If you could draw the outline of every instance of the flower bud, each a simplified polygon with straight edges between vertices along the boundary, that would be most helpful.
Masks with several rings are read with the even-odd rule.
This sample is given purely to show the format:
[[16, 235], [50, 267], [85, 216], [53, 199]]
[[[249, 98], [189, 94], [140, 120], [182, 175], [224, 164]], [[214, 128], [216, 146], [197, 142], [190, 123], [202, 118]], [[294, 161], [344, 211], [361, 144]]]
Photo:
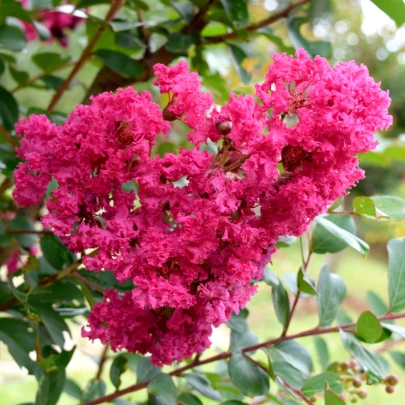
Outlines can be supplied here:
[[343, 400], [344, 401], [346, 401], [346, 398], [345, 393], [344, 395], [343, 393], [339, 395], [339, 398]]
[[177, 117], [176, 116], [169, 108], [170, 106], [170, 102], [163, 110], [162, 114], [165, 121], [175, 121]]
[[350, 398], [350, 402], [353, 403], [357, 403], [358, 401], [357, 397], [354, 397], [354, 396]]
[[355, 359], [351, 359], [349, 363], [349, 364], [351, 368], [355, 368], [358, 367], [358, 361]]
[[362, 383], [361, 379], [359, 378], [353, 378], [353, 379], [352, 383], [354, 387], [358, 388], [361, 387]]
[[229, 134], [232, 130], [232, 121], [229, 119], [224, 117], [220, 117], [215, 124], [216, 129], [219, 134], [223, 136], [225, 136]]
[[391, 394], [392, 393], [393, 393], [395, 389], [394, 386], [391, 385], [387, 385], [385, 389], [387, 393]]
[[368, 392], [364, 389], [360, 390], [357, 393], [358, 396], [362, 399], [363, 399], [367, 398], [368, 394]]
[[393, 374], [388, 376], [387, 376], [385, 380], [387, 384], [394, 386], [397, 385], [399, 380], [397, 375]]
[[310, 399], [311, 402], [316, 402], [317, 398], [316, 396], [312, 396]]

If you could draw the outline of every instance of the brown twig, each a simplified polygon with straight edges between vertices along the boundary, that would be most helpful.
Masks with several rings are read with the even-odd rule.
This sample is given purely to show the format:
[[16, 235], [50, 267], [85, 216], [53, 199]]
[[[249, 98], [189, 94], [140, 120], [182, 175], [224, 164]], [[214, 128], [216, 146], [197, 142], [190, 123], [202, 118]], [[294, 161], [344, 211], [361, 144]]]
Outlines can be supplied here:
[[[272, 15], [256, 24], [249, 25], [243, 29], [248, 33], [250, 33], [269, 25], [277, 21], [282, 18], [286, 17], [294, 10], [310, 2], [312, 0], [302, 0], [290, 5], [284, 9]], [[204, 37], [204, 40], [211, 44], [220, 43], [225, 41], [239, 38], [239, 34], [235, 32], [225, 34], [216, 36]]]
[[74, 271], [73, 274], [74, 277], [81, 281], [89, 287], [94, 290], [103, 293], [107, 290], [106, 289], [90, 281], [84, 277], [79, 273], [76, 271]]
[[47, 234], [53, 234], [51, 231], [47, 230], [6, 230], [6, 234], [7, 233], [11, 235], [30, 234], [44, 235]]
[[359, 215], [356, 212], [352, 211], [328, 211], [328, 214], [332, 214], [345, 215]]
[[9, 133], [1, 124], [0, 126], [0, 134], [2, 134], [9, 145], [10, 145], [14, 148], [18, 146], [18, 144]]
[[305, 396], [301, 391], [295, 388], [285, 381], [283, 381], [283, 383], [286, 387], [292, 391], [303, 400], [303, 401], [309, 405], [314, 405], [314, 403], [307, 398]]
[[109, 344], [106, 344], [103, 349], [100, 359], [96, 376], [95, 377], [96, 380], [100, 380], [102, 376], [104, 366], [107, 359], [107, 355], [109, 350]]
[[59, 88], [52, 99], [47, 109], [48, 113], [53, 110], [60, 99], [69, 86], [71, 82], [76, 75], [81, 69], [84, 65], [87, 60], [91, 55], [93, 49], [97, 42], [98, 42], [108, 23], [113, 20], [114, 17], [123, 5], [125, 2], [125, 0], [114, 0], [105, 18], [105, 24], [101, 24], [92, 38], [91, 38], [71, 72]]
[[[318, 327], [298, 333], [286, 336], [281, 336], [277, 338], [269, 340], [244, 348], [243, 352], [249, 352], [257, 350], [261, 348], [270, 346], [280, 342], [306, 337], [338, 332], [342, 329], [347, 329], [356, 325], [356, 322], [325, 328]], [[143, 389], [149, 384], [150, 380], [137, 384], [132, 385], [124, 389], [118, 390], [113, 393], [79, 405], [95, 405], [111, 401], [123, 395]], [[179, 376], [183, 373], [195, 367], [226, 359], [232, 356], [233, 351], [227, 351], [197, 362], [193, 362], [169, 373], [172, 376]], [[399, 319], [405, 318], [405, 313], [401, 313], [399, 314], [389, 314], [377, 318], [381, 321]]]

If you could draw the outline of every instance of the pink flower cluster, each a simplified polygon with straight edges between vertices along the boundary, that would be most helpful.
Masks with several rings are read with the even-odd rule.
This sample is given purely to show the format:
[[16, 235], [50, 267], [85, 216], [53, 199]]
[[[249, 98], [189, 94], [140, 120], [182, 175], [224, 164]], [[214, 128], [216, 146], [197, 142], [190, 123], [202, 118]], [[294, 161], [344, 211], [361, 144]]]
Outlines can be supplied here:
[[[49, 30], [53, 38], [59, 42], [61, 46], [66, 47], [68, 46], [68, 42], [66, 34], [66, 30], [74, 30], [78, 24], [84, 22], [84, 19], [65, 12], [49, 10], [39, 10], [37, 13], [39, 19]], [[28, 22], [22, 20], [26, 37], [28, 41], [34, 41], [39, 37], [35, 26]], [[29, 0], [19, 0], [26, 8], [29, 4]], [[64, 0], [63, 4], [68, 4], [68, 2]]]
[[[21, 119], [15, 130], [22, 138], [18, 156], [25, 161], [16, 169], [14, 197], [19, 205], [35, 204], [41, 200], [52, 177], [59, 184], [47, 203], [49, 213], [41, 221], [75, 252], [98, 248], [98, 255], [83, 260], [89, 270], [112, 270], [119, 281], [132, 280], [136, 288], [124, 294], [111, 290], [106, 292], [103, 302], [95, 305], [89, 317], [88, 329], [83, 329], [83, 336], [111, 344], [112, 348], [152, 354], [153, 364], [160, 365], [180, 361], [202, 351], [210, 345], [211, 328], [227, 321], [233, 312], [237, 313], [257, 290], [255, 281], [259, 280], [280, 236], [301, 235], [316, 216], [363, 177], [356, 155], [376, 147], [373, 135], [377, 129], [386, 129], [392, 122], [387, 110], [391, 99], [369, 75], [367, 69], [352, 62], [339, 64], [333, 68], [321, 56], [311, 60], [303, 50], [298, 50], [296, 58], [283, 54], [274, 56], [263, 84], [257, 85], [255, 97], [231, 94], [229, 103], [220, 108], [215, 106], [210, 94], [200, 91], [201, 85], [197, 74], [189, 72], [188, 65], [183, 61], [172, 67], [155, 65], [156, 85], [169, 96], [169, 105], [162, 111], [147, 92], [139, 94], [131, 88], [119, 89], [117, 94], [103, 93], [93, 98], [90, 106], [79, 105], [59, 128], [42, 115]], [[170, 130], [169, 121], [180, 120], [191, 128], [188, 137], [195, 147], [151, 158], [151, 151], [157, 136]], [[200, 146], [209, 139], [218, 144], [218, 154], [212, 154]]]

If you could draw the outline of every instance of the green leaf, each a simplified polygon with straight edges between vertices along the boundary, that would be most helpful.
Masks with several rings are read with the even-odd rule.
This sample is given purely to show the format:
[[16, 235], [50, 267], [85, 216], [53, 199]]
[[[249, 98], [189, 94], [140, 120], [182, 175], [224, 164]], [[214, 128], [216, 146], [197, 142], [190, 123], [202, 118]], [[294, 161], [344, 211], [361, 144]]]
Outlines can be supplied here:
[[361, 168], [364, 165], [370, 165], [382, 167], [390, 167], [391, 164], [390, 159], [383, 155], [379, 153], [372, 151], [370, 151], [366, 153], [360, 153], [358, 156]]
[[302, 386], [301, 390], [304, 395], [309, 398], [320, 392], [324, 392], [325, 381], [327, 381], [332, 390], [338, 394], [342, 394], [344, 387], [339, 375], [337, 374], [326, 372], [327, 373], [322, 373], [313, 377], [306, 381], [304, 385]]
[[317, 293], [314, 281], [305, 274], [304, 270], [304, 266], [301, 266], [298, 273], [297, 280], [299, 290], [307, 294], [314, 295], [318, 294]]
[[203, 404], [200, 399], [193, 394], [186, 392], [187, 393], [182, 393], [178, 398], [178, 400], [182, 403], [186, 405], [203, 405]]
[[5, 70], [5, 64], [2, 58], [1, 57], [0, 55], [0, 79], [3, 74]]
[[76, 346], [72, 350], [68, 351], [63, 350], [60, 354], [52, 354], [45, 358], [41, 360], [40, 365], [47, 373], [51, 372], [60, 371], [65, 369], [69, 363], [75, 351]]
[[128, 368], [128, 361], [125, 355], [121, 354], [114, 358], [110, 370], [110, 379], [112, 383], [116, 389], [120, 389], [119, 388], [121, 384], [121, 376]]
[[405, 370], [405, 354], [401, 352], [395, 351], [391, 351], [389, 352], [391, 357], [394, 361], [401, 369]]
[[148, 392], [154, 395], [159, 402], [163, 405], [177, 405], [177, 390], [170, 376], [164, 373], [160, 373], [155, 377], [153, 379], [148, 385]]
[[154, 378], [163, 371], [160, 368], [153, 366], [150, 361], [152, 359], [149, 357], [141, 357], [137, 364], [136, 370], [137, 378], [137, 383], [141, 383], [149, 380]]
[[382, 316], [386, 313], [387, 313], [388, 309], [387, 305], [384, 302], [377, 294], [371, 291], [368, 291], [366, 296], [368, 304], [373, 312], [378, 316]]
[[122, 53], [105, 49], [98, 49], [95, 53], [106, 66], [117, 73], [127, 78], [132, 77], [138, 78], [142, 76], [145, 72], [144, 67], [140, 63], [126, 55]]
[[19, 71], [14, 68], [10, 66], [9, 69], [11, 75], [15, 81], [19, 84], [21, 84], [27, 82], [29, 78], [29, 74], [28, 73], [23, 71]]
[[223, 7], [229, 19], [233, 24], [236, 29], [240, 29], [244, 27], [248, 24], [249, 20], [249, 16], [247, 6], [245, 0], [220, 0]]
[[247, 56], [246, 54], [240, 47], [233, 44], [227, 44], [229, 50], [230, 50], [232, 58], [233, 64], [239, 77], [242, 81], [242, 82], [246, 84], [250, 82], [251, 76], [243, 67], [242, 64], [243, 60], [248, 57]]
[[231, 334], [230, 345], [229, 350], [234, 350], [236, 349], [248, 347], [257, 344], [259, 340], [257, 336], [253, 331], [247, 330], [241, 333], [232, 330]]
[[393, 324], [386, 322], [382, 322], [381, 324], [383, 327], [405, 339], [405, 329], [404, 327]]
[[279, 284], [280, 282], [278, 278], [272, 271], [269, 267], [266, 266], [264, 269], [264, 275], [262, 281], [263, 281], [268, 285], [273, 286], [273, 287]]
[[268, 27], [263, 27], [255, 31], [257, 32], [255, 33], [263, 35], [277, 46], [280, 52], [285, 52], [289, 55], [293, 55], [295, 53], [295, 49], [293, 47], [286, 45], [281, 37], [274, 35], [273, 30], [272, 30]]
[[43, 323], [49, 334], [56, 345], [63, 349], [64, 344], [65, 340], [62, 332], [70, 333], [69, 329], [64, 319], [49, 305], [37, 302], [33, 302], [29, 299], [29, 306], [35, 310], [41, 317]]
[[374, 197], [356, 197], [353, 201], [353, 207], [356, 214], [380, 221], [400, 221], [405, 219], [405, 200], [401, 198], [393, 196], [376, 196]]
[[247, 403], [239, 401], [240, 400], [229, 400], [224, 402], [223, 402], [219, 405], [248, 405]]
[[268, 348], [265, 347], [260, 349], [266, 354], [268, 361], [268, 367], [267, 365], [268, 371], [268, 375], [274, 382], [276, 377], [273, 368], [272, 361], [270, 351]]
[[249, 396], [260, 395], [264, 395], [268, 393], [270, 386], [269, 378], [266, 372], [259, 367], [246, 357], [242, 351], [239, 349], [234, 351], [228, 363], [228, 371], [231, 379], [235, 386], [244, 394]]
[[325, 382], [324, 387], [324, 391], [325, 405], [345, 405], [345, 403], [329, 386], [328, 382]]
[[63, 391], [65, 383], [65, 371], [64, 370], [60, 371], [56, 371], [48, 373], [43, 374], [39, 381], [39, 389], [37, 393], [35, 405], [56, 405]]
[[35, 364], [29, 357], [29, 353], [35, 349], [35, 337], [32, 331], [30, 331], [28, 323], [23, 320], [3, 317], [4, 318], [0, 318], [0, 340], [7, 346], [10, 353], [20, 367], [24, 367], [31, 371], [32, 371]]
[[[346, 248], [348, 244], [340, 239], [334, 236], [320, 225], [316, 225], [312, 233], [311, 242], [311, 249], [314, 253], [318, 253], [322, 254], [327, 253], [335, 253], [340, 251]], [[324, 217], [332, 222], [340, 228], [345, 230], [355, 235], [356, 229], [353, 217], [348, 215], [335, 215], [331, 214]]]
[[327, 343], [325, 339], [319, 336], [315, 336], [314, 339], [315, 346], [319, 361], [323, 370], [327, 367], [330, 361], [329, 351], [328, 348]]
[[188, 50], [197, 40], [199, 38], [194, 34], [183, 34], [179, 32], [174, 32], [169, 35], [167, 44], [165, 45], [165, 49], [169, 52], [174, 55], [182, 55], [187, 56]]
[[295, 18], [290, 16], [288, 19], [288, 32], [289, 38], [292, 44], [296, 49], [303, 48], [313, 57], [319, 55], [329, 59], [332, 55], [332, 48], [331, 43], [323, 41], [316, 41], [312, 42], [307, 40], [301, 33], [301, 26], [309, 22], [309, 17], [301, 17]]
[[68, 379], [65, 380], [64, 391], [65, 393], [76, 399], [80, 399], [82, 397], [83, 393], [80, 387], [75, 381]]
[[405, 309], [405, 238], [397, 238], [389, 241], [387, 245], [389, 260], [388, 280], [389, 300], [389, 312], [398, 312]]
[[294, 367], [288, 363], [284, 361], [273, 361], [273, 367], [275, 375], [282, 380], [288, 383], [292, 386], [297, 389], [301, 389], [304, 383], [304, 377], [302, 373]]
[[17, 122], [19, 115], [18, 106], [16, 101], [12, 95], [4, 88], [0, 85], [0, 125], [3, 125], [5, 129], [9, 131], [13, 130], [15, 122]]
[[91, 379], [88, 383], [82, 394], [81, 398], [81, 402], [87, 402], [105, 395], [106, 389], [106, 385], [104, 381], [96, 379]]
[[343, 344], [346, 349], [359, 363], [361, 367], [367, 375], [368, 381], [371, 384], [377, 383], [381, 381], [385, 378], [387, 370], [386, 365], [382, 358], [374, 353], [363, 347], [359, 341], [351, 334], [340, 329], [340, 332]]
[[360, 316], [357, 321], [356, 328], [356, 335], [364, 341], [370, 343], [374, 343], [378, 341], [382, 334], [382, 328], [378, 319], [372, 312], [368, 311], [364, 311]]
[[14, 26], [4, 25], [0, 25], [0, 44], [9, 49], [15, 51], [21, 51], [25, 46], [26, 42], [26, 38], [24, 33], [18, 28]]
[[342, 278], [336, 274], [330, 273], [328, 267], [324, 266], [321, 270], [318, 283], [318, 305], [319, 327], [327, 327], [331, 325], [338, 313], [340, 304], [342, 303], [346, 295], [346, 287]]
[[74, 257], [64, 245], [63, 245], [58, 237], [52, 234], [47, 234], [43, 236], [40, 242], [41, 250], [45, 258], [51, 266], [58, 270], [61, 270], [68, 265], [73, 263]]
[[398, 27], [399, 28], [405, 21], [405, 5], [403, 0], [371, 0], [374, 4], [390, 17], [394, 20]]
[[200, 374], [192, 373], [188, 373], [183, 375], [187, 380], [189, 384], [203, 395], [210, 399], [217, 400], [221, 400], [221, 396], [220, 393], [212, 388], [209, 380], [204, 376]]
[[286, 325], [290, 312], [290, 304], [288, 294], [281, 282], [280, 281], [277, 285], [273, 286], [272, 291], [272, 297], [273, 303], [277, 317], [280, 323], [284, 326]]
[[319, 216], [315, 218], [315, 222], [321, 226], [325, 230], [330, 234], [334, 236], [338, 239], [359, 252], [365, 256], [368, 254], [370, 248], [368, 244], [356, 236], [349, 232], [341, 228], [331, 221], [323, 217]]
[[32, 22], [31, 18], [27, 11], [25, 10], [24, 9], [21, 3], [17, 1], [11, 1], [3, 0], [0, 4], [0, 16], [14, 17], [20, 20], [23, 20], [28, 22]]
[[295, 368], [300, 371], [307, 376], [310, 375], [313, 367], [311, 356], [305, 347], [299, 343], [293, 340], [289, 340], [275, 344], [272, 349], [276, 351], [283, 359]]
[[34, 55], [33, 54], [32, 60], [39, 68], [45, 72], [51, 72], [64, 66], [69, 62], [70, 58], [68, 57], [63, 57], [59, 53], [46, 52]]

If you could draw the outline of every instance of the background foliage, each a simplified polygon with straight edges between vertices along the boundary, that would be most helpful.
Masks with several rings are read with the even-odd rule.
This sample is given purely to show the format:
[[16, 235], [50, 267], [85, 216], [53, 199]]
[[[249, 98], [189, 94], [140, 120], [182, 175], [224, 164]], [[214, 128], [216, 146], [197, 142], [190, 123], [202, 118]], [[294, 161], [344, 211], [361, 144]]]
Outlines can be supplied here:
[[[352, 402], [402, 404], [404, 396], [405, 360], [404, 343], [405, 329], [397, 319], [405, 317], [405, 204], [404, 197], [405, 131], [405, 49], [404, 38], [405, 6], [403, 0], [286, 1], [280, 0], [182, 0], [74, 1], [69, 8], [62, 0], [32, 0], [23, 6], [17, 0], [1, 0], [0, 5], [0, 145], [1, 178], [0, 259], [3, 265], [17, 252], [22, 254], [18, 272], [8, 275], [4, 265], [0, 286], [1, 396], [3, 404], [92, 404], [112, 401], [117, 405], [134, 403], [195, 405], [220, 403], [230, 405], [273, 403], [288, 405], [319, 402], [334, 405]], [[320, 54], [334, 62], [354, 59], [367, 65], [372, 75], [391, 93], [394, 125], [384, 137], [377, 133], [381, 146], [359, 158], [367, 176], [349, 196], [330, 207], [331, 214], [318, 217], [302, 240], [288, 238], [279, 241], [280, 247], [260, 284], [260, 291], [245, 310], [214, 332], [212, 348], [200, 358], [160, 370], [150, 365], [149, 358], [126, 353], [115, 354], [100, 345], [91, 345], [78, 337], [86, 316], [107, 286], [125, 290], [108, 271], [97, 274], [84, 270], [80, 259], [66, 249], [57, 238], [42, 229], [39, 219], [43, 212], [41, 205], [19, 210], [12, 200], [13, 172], [18, 162], [14, 149], [18, 142], [13, 131], [18, 117], [45, 112], [53, 122], [61, 123], [77, 103], [87, 103], [91, 95], [129, 85], [157, 93], [151, 83], [153, 63], [168, 63], [185, 57], [220, 105], [228, 99], [229, 92], [251, 93], [251, 82], [260, 81], [274, 52], [292, 52], [302, 46], [312, 55]], [[67, 31], [68, 45], [64, 49], [44, 22], [43, 12], [52, 8], [83, 17], [82, 23]], [[187, 146], [184, 126], [176, 125], [171, 133], [157, 144], [155, 154], [177, 151], [180, 146]], [[23, 22], [34, 24], [38, 39], [27, 42]], [[33, 254], [39, 245], [41, 254]], [[388, 396], [394, 389], [398, 395]]]

